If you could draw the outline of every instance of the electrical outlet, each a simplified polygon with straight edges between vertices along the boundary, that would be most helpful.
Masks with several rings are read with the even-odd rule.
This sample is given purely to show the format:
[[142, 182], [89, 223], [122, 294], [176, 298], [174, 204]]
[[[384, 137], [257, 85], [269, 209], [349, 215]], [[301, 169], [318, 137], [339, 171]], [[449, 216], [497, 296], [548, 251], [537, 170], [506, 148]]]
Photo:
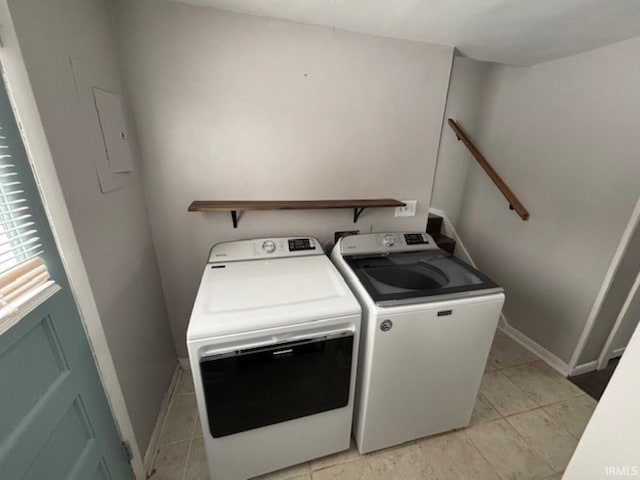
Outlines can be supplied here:
[[417, 200], [402, 200], [406, 205], [402, 207], [395, 207], [395, 217], [415, 217], [416, 213]]

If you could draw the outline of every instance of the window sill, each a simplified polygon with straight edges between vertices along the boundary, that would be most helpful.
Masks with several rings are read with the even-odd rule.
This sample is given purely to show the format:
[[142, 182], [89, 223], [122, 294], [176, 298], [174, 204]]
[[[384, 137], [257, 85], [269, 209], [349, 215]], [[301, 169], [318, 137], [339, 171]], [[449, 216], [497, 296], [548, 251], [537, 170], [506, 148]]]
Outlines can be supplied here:
[[46, 301], [62, 288], [51, 280], [46, 282], [27, 294], [22, 296], [11, 304], [0, 309], [0, 335], [4, 334], [8, 330], [19, 322], [36, 308]]

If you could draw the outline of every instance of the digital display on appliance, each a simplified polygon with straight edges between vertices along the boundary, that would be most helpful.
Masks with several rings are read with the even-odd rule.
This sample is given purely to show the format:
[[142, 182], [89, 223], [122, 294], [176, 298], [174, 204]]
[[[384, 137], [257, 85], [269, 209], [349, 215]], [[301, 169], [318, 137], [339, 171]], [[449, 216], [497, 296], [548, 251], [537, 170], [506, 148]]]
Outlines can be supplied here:
[[290, 239], [288, 242], [289, 247], [289, 251], [313, 250], [315, 247], [311, 241], [306, 238], [301, 239]]
[[418, 233], [413, 233], [411, 234], [404, 234], [405, 241], [407, 245], [426, 244], [429, 242], [424, 238], [422, 234]]

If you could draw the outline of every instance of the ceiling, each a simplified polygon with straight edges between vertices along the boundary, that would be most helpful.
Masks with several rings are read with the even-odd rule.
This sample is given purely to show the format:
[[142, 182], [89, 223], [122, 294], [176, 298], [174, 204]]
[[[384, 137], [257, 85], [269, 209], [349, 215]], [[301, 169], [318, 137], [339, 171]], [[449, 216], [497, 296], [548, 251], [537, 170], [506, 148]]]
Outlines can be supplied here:
[[640, 0], [179, 0], [183, 3], [265, 16], [397, 38], [455, 46], [463, 55], [480, 60], [520, 65], [530, 65], [567, 56], [640, 35]]

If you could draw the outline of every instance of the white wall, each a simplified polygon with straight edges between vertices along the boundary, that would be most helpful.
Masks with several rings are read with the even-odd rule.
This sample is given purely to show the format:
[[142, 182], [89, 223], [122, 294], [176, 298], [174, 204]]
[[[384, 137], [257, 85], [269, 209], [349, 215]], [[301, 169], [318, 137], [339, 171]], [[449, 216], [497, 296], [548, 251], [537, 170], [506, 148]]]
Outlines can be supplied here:
[[[333, 231], [357, 228], [362, 230], [421, 229], [425, 227], [453, 48], [386, 38], [166, 2], [121, 1], [117, 12], [125, 74], [143, 149], [144, 181], [166, 298], [178, 354], [186, 357], [185, 332], [199, 280], [209, 250], [213, 243], [231, 239], [290, 234], [316, 235], [325, 243], [333, 239]], [[377, 198], [418, 199], [418, 215], [411, 219], [395, 220], [392, 209], [366, 210], [356, 226], [352, 222], [352, 211], [247, 212], [234, 231], [228, 213], [187, 213], [187, 206], [194, 200]]]
[[104, 195], [100, 193], [88, 138], [84, 125], [69, 61], [70, 57], [86, 62], [108, 76], [119, 78], [110, 13], [104, 0], [59, 0], [51, 3], [34, 0], [17, 0], [9, 2], [18, 37], [52, 154], [119, 378], [140, 449], [144, 452], [175, 366], [176, 356], [172, 343], [159, 278], [156, 256], [151, 237], [148, 216], [139, 179], [131, 187]]
[[[568, 58], [527, 68], [496, 65], [491, 69], [481, 121], [482, 127], [474, 138], [480, 149], [531, 213], [531, 219], [525, 222], [509, 209], [506, 201], [484, 173], [475, 166], [469, 168], [456, 228], [479, 266], [506, 289], [505, 314], [511, 325], [565, 362], [569, 361], [618, 243], [640, 193], [640, 163], [637, 158], [640, 147], [640, 96], [637, 89], [640, 84], [640, 39], [631, 40]], [[438, 163], [457, 161], [452, 154], [443, 149]], [[435, 190], [446, 189], [449, 185], [436, 185]]]
[[479, 137], [483, 124], [482, 120], [488, 82], [493, 64], [455, 55], [453, 63], [441, 137], [440, 147], [431, 200], [431, 206], [445, 212], [452, 223], [457, 226], [464, 198], [462, 194], [465, 188], [469, 168], [479, 168], [473, 159], [465, 148], [460, 148], [460, 144], [447, 122], [447, 118], [453, 118], [472, 137]]

